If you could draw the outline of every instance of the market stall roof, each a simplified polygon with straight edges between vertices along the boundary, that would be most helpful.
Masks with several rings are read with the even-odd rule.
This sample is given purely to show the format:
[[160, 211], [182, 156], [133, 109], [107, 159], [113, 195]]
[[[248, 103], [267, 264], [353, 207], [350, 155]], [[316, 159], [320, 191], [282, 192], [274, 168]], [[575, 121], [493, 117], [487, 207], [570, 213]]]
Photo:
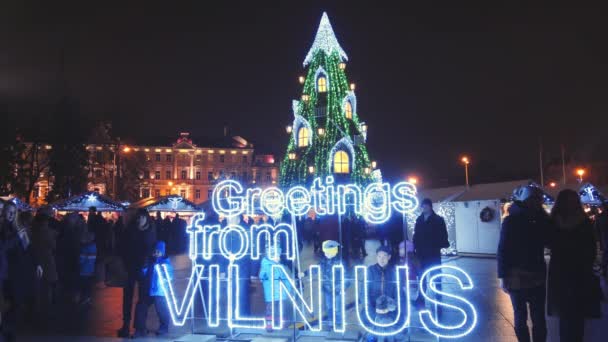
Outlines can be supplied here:
[[3, 201], [10, 201], [16, 204], [17, 207], [19, 211], [33, 211], [33, 208], [28, 204], [24, 202], [18, 198], [17, 197], [3, 196], [4, 197], [0, 197]]
[[430, 199], [433, 203], [442, 202], [449, 202], [462, 195], [466, 190], [466, 186], [452, 186], [454, 187], [449, 187], [429, 189], [423, 189], [418, 192], [418, 197], [420, 201], [426, 198]]
[[532, 179], [525, 179], [524, 180], [479, 184], [474, 184], [465, 192], [453, 201], [463, 202], [481, 200], [510, 200], [515, 189], [522, 186], [529, 185], [534, 185], [538, 186]]
[[124, 211], [124, 206], [120, 203], [113, 200], [107, 196], [99, 194], [98, 192], [85, 192], [85, 193], [71, 197], [67, 199], [61, 200], [51, 204], [52, 208], [59, 211], [70, 211], [75, 212], [88, 211], [90, 207], [95, 207], [98, 212], [107, 212]]
[[585, 204], [596, 205], [600, 205], [605, 202], [606, 199], [602, 193], [597, 187], [590, 183], [585, 183], [580, 187], [579, 192], [580, 198], [582, 203]]
[[201, 211], [200, 207], [194, 203], [180, 196], [176, 195], [168, 195], [170, 196], [154, 197], [146, 198], [132, 204], [131, 205], [132, 208], [144, 208], [151, 212], [154, 211], [158, 211], [165, 212], [169, 211], [184, 212], [197, 212]]

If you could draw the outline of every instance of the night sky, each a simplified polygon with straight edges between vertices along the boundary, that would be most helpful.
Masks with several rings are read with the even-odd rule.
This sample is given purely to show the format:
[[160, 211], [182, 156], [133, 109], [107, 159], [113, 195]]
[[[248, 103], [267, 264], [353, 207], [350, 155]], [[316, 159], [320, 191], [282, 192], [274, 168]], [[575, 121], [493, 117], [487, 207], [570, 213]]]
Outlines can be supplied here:
[[121, 3], [78, 1], [10, 1], [0, 4], [0, 114], [9, 121], [1, 126], [2, 134], [51, 114], [65, 95], [78, 102], [83, 121], [112, 120], [114, 135], [137, 139], [161, 136], [174, 139], [179, 131], [189, 131], [196, 136], [219, 136], [227, 124], [231, 133], [241, 135], [253, 142], [258, 149], [282, 155], [288, 139], [285, 128], [292, 121], [291, 100], [299, 97], [301, 89], [296, 78], [303, 73], [302, 62], [311, 45], [323, 10], [327, 11], [339, 41], [349, 57], [347, 76], [357, 85], [358, 115], [369, 124], [368, 148], [387, 178], [402, 177], [415, 171], [426, 185], [457, 184], [463, 182], [463, 170], [457, 159], [463, 152], [471, 156], [471, 182], [492, 181], [538, 177], [538, 142], [541, 137], [548, 159], [559, 154], [559, 143], [565, 143], [569, 158], [584, 162], [603, 157], [608, 126], [608, 23], [605, 9], [597, 6], [531, 8], [496, 1], [462, 2], [400, 1], [386, 4], [374, 1], [242, 1], [167, 1], [157, 4], [146, 0], [126, 8]]

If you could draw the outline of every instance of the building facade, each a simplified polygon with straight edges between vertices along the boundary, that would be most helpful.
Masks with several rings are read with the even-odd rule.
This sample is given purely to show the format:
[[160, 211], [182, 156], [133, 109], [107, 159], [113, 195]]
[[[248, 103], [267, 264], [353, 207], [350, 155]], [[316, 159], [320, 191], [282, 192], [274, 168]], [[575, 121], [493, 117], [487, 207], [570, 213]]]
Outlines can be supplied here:
[[[277, 183], [278, 169], [273, 155], [263, 154], [256, 154], [252, 144], [238, 136], [217, 141], [198, 144], [191, 139], [189, 133], [181, 133], [176, 141], [166, 144], [88, 143], [86, 148], [89, 153], [88, 190], [115, 197], [117, 187], [126, 186], [136, 187], [137, 198], [157, 197], [176, 194], [196, 203], [202, 203], [209, 199], [216, 183], [225, 179], [237, 180], [245, 186], [271, 186]], [[31, 201], [36, 204], [43, 204], [53, 181], [44, 175], [38, 181]], [[133, 183], [133, 177], [137, 184], [124, 184], [128, 182]]]

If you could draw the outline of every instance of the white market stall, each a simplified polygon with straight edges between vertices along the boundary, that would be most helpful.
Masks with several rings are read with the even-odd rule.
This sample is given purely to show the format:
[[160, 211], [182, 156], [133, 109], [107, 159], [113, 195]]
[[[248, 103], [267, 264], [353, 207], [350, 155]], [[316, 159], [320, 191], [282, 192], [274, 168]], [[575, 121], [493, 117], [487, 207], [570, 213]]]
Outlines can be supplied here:
[[154, 216], [156, 212], [160, 212], [162, 217], [164, 217], [169, 214], [173, 214], [177, 213], [182, 218], [193, 216], [196, 213], [201, 211], [200, 207], [194, 203], [178, 195], [171, 195], [167, 196], [146, 198], [131, 204], [129, 208], [143, 208], [147, 209], [150, 215]]

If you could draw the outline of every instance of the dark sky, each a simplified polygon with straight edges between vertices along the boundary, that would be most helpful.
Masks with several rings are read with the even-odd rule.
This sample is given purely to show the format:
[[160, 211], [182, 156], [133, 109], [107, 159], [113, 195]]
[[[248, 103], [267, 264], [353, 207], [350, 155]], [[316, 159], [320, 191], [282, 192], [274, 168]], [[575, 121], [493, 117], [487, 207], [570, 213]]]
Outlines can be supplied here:
[[220, 135], [224, 125], [268, 151], [282, 155], [288, 137], [283, 128], [292, 121], [291, 102], [301, 90], [296, 78], [303, 73], [302, 62], [314, 37], [323, 10], [327, 11], [337, 36], [350, 59], [346, 71], [351, 82], [356, 82], [360, 117], [369, 123], [368, 145], [372, 157], [389, 177], [401, 177], [411, 172], [419, 173], [426, 184], [459, 183], [464, 175], [457, 158], [464, 152], [472, 157], [472, 181], [488, 181], [538, 176], [538, 139], [542, 137], [548, 158], [558, 155], [560, 142], [566, 144], [569, 156], [584, 163], [603, 156], [608, 119], [608, 23], [605, 8], [572, 1], [582, 7], [525, 7], [513, 1], [444, 2], [420, 1], [379, 2], [375, 1], [200, 1], [127, 2], [113, 2], [9, 1], [0, 4], [0, 107], [0, 113], [10, 118], [3, 131], [50, 115], [63, 95], [79, 101], [81, 115], [89, 122], [102, 119], [113, 120], [114, 132], [122, 137], [176, 136], [178, 131], [189, 130], [195, 135]]

